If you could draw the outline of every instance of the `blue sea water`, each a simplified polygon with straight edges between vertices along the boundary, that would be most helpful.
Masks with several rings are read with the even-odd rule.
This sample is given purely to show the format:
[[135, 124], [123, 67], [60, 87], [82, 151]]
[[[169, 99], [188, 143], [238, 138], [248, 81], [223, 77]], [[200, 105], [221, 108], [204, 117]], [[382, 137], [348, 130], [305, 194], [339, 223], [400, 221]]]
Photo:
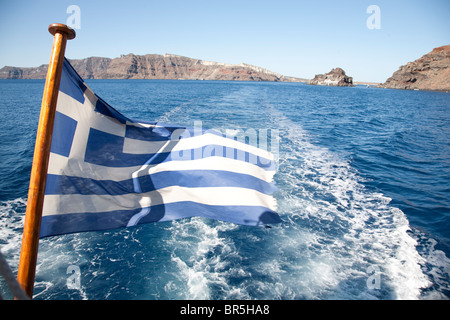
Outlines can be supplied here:
[[[41, 239], [34, 293], [36, 299], [449, 299], [450, 292], [450, 94], [443, 92], [406, 91], [362, 87], [346, 88], [312, 86], [296, 83], [146, 80], [87, 80], [88, 85], [100, 96], [125, 115], [134, 118], [191, 126], [202, 120], [202, 127], [223, 130], [271, 130], [278, 133], [278, 171], [276, 175], [278, 210], [283, 222], [269, 229], [241, 226], [200, 218], [195, 218], [99, 232], [88, 232]], [[39, 80], [1, 80], [0, 86], [0, 248], [13, 268], [17, 272], [29, 177], [44, 82]], [[67, 285], [75, 266], [80, 285]], [[9, 298], [4, 282], [0, 279], [0, 293]]]

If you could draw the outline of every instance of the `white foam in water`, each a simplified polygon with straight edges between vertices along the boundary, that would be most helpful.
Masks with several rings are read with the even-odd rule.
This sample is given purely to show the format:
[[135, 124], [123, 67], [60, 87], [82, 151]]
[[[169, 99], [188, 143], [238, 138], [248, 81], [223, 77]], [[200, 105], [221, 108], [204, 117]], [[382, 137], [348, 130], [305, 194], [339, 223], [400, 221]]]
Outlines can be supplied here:
[[[54, 276], [53, 272], [62, 266], [66, 269], [68, 265], [74, 264], [74, 261], [80, 260], [77, 252], [71, 252], [71, 254], [62, 254], [64, 247], [76, 246], [75, 242], [77, 237], [69, 244], [64, 237], [55, 237], [50, 240], [40, 240], [39, 254], [36, 269], [35, 293], [34, 298], [41, 299], [39, 298], [48, 299], [55, 295], [55, 292], [49, 295], [49, 291], [55, 286], [55, 279], [61, 282], [60, 278]], [[19, 262], [23, 228], [26, 206], [26, 198], [19, 198], [17, 199], [0, 202], [0, 249], [5, 256], [13, 272], [17, 273]], [[0, 276], [0, 292], [3, 294], [10, 292], [3, 283], [3, 279]], [[82, 287], [78, 289], [81, 298], [87, 298]], [[3, 296], [6, 298], [12, 298], [12, 296]], [[63, 277], [62, 280], [65, 281], [67, 277]], [[65, 283], [60, 287], [65, 288]], [[58, 292], [55, 297], [58, 298]]]
[[421, 248], [420, 253], [423, 258], [424, 258], [425, 262], [422, 266], [428, 276], [432, 278], [433, 286], [431, 290], [427, 290], [421, 297], [423, 299], [449, 299], [442, 293], [446, 291], [450, 293], [450, 285], [448, 281], [450, 277], [450, 260], [443, 251], [436, 249], [437, 241], [428, 237], [423, 233], [417, 230], [414, 230], [413, 235]]
[[169, 246], [174, 248], [171, 258], [176, 264], [181, 273], [178, 276], [187, 289], [182, 299], [212, 299], [210, 287], [215, 286], [228, 287], [226, 279], [226, 273], [221, 272], [226, 268], [228, 262], [221, 259], [223, 255], [228, 255], [232, 250], [226, 240], [226, 239], [219, 236], [219, 231], [231, 230], [237, 227], [230, 224], [223, 223], [216, 226], [209, 226], [206, 221], [199, 218], [194, 218], [187, 221], [174, 221], [169, 231], [173, 234], [168, 244]]
[[80, 267], [87, 262], [88, 256], [85, 256], [87, 252], [86, 243], [86, 238], [85, 234], [74, 234], [67, 236], [60, 236], [42, 239], [40, 241], [38, 260], [36, 268], [36, 274], [34, 294], [34, 299], [68, 299], [72, 296], [76, 299], [80, 299], [87, 300], [86, 285], [85, 281], [80, 281], [80, 287], [68, 287], [67, 282], [70, 275], [67, 271], [70, 266]]
[[[325, 148], [316, 146], [311, 143], [303, 129], [283, 116], [278, 114], [277, 119], [281, 126], [289, 129], [282, 138], [292, 141], [280, 144], [288, 150], [281, 150], [280, 168], [282, 172], [279, 178], [286, 187], [281, 190], [281, 198], [280, 209], [292, 223], [292, 229], [284, 232], [289, 245], [293, 245], [293, 238], [300, 240], [298, 245], [308, 257], [299, 275], [306, 291], [305, 298], [333, 298], [366, 299], [378, 298], [405, 299], [418, 299], [422, 290], [431, 284], [420, 268], [424, 261], [416, 250], [417, 242], [407, 233], [410, 229], [406, 216], [402, 211], [389, 205], [390, 199], [381, 194], [367, 191], [361, 183], [363, 180], [349, 164]], [[295, 235], [299, 230], [302, 235]]]
[[[0, 202], [0, 250], [5, 257], [13, 272], [17, 272], [19, 261], [22, 232], [24, 217], [24, 213], [26, 209], [26, 199], [19, 198], [17, 199], [8, 201]], [[4, 299], [11, 299], [13, 298], [8, 288], [4, 282], [4, 278], [0, 276], [0, 293]]]
[[26, 208], [26, 199], [22, 198], [8, 201], [0, 202], [0, 240], [1, 246], [0, 248], [3, 254], [9, 258], [8, 262], [13, 265], [18, 265], [19, 257], [17, 253], [20, 249], [23, 224], [25, 215], [24, 215]]

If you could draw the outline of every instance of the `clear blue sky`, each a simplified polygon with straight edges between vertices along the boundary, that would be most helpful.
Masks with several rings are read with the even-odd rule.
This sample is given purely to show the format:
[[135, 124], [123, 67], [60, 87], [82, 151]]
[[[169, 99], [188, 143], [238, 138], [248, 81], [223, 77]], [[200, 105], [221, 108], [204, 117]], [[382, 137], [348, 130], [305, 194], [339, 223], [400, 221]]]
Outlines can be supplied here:
[[[70, 4], [80, 6], [81, 24], [76, 39], [69, 42], [66, 52], [67, 58], [83, 58], [91, 56], [117, 57], [123, 54], [173, 53], [199, 59], [230, 63], [246, 62], [286, 75], [308, 78], [312, 78], [315, 74], [328, 72], [332, 67], [341, 67], [357, 81], [368, 81], [383, 82], [400, 66], [416, 59], [429, 52], [435, 47], [450, 44], [450, 0], [317, 0], [313, 1], [259, 0], [227, 0], [223, 1], [211, 0], [204, 1], [190, 0], [177, 1], [169, 0], [158, 1], [44, 0], [0, 0], [0, 68], [6, 65], [28, 67], [49, 63], [52, 38], [47, 29], [49, 24], [55, 22], [65, 23], [70, 15], [65, 12]], [[380, 7], [380, 29], [369, 29], [365, 23], [371, 14], [365, 13], [370, 4]]]

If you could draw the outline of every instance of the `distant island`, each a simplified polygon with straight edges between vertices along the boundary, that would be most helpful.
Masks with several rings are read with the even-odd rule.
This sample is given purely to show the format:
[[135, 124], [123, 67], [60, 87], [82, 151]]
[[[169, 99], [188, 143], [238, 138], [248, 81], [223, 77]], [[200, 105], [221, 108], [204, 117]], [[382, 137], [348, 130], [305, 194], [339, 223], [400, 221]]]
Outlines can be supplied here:
[[385, 83], [379, 86], [385, 88], [402, 89], [433, 90], [444, 91], [450, 91], [450, 45], [434, 48], [431, 52], [412, 62], [400, 67]]
[[[368, 82], [354, 82], [352, 77], [347, 76], [344, 70], [340, 68], [334, 68], [329, 73], [316, 75], [312, 80], [282, 75], [260, 67], [244, 63], [238, 64], [230, 64], [197, 59], [171, 54], [160, 55], [156, 54], [136, 55], [131, 53], [117, 58], [91, 57], [83, 59], [73, 59], [69, 60], [83, 79], [166, 79], [189, 80], [223, 80], [256, 81], [301, 82], [315, 85], [342, 86], [367, 85], [381, 88], [450, 91], [450, 45], [436, 48], [419, 59], [400, 67], [386, 82], [381, 84]], [[48, 68], [48, 64], [33, 68], [26, 68], [7, 66], [0, 69], [0, 79], [45, 79]]]
[[352, 77], [347, 76], [344, 70], [340, 68], [333, 68], [329, 73], [316, 75], [313, 79], [307, 83], [314, 85], [331, 86], [339, 86], [352, 87], [354, 86]]
[[[113, 59], [100, 57], [91, 57], [83, 59], [73, 59], [69, 60], [82, 78], [87, 79], [168, 79], [191, 80], [228, 80], [251, 81], [273, 81], [296, 82], [306, 82], [307, 79], [296, 78], [282, 75], [263, 68], [244, 63], [236, 65], [217, 62], [208, 61], [170, 54], [159, 55], [155, 54], [140, 55], [128, 54]], [[0, 71], [0, 79], [45, 79], [48, 68], [48, 65], [41, 65], [40, 67], [32, 68], [25, 68], [5, 66]]]

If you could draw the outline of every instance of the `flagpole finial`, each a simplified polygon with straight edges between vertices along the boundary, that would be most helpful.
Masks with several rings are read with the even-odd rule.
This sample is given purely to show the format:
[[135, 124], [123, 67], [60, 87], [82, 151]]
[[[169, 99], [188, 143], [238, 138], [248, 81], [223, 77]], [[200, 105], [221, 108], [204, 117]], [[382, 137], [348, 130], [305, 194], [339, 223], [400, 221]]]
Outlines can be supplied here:
[[54, 35], [57, 33], [61, 33], [66, 35], [68, 40], [71, 40], [75, 38], [76, 36], [76, 34], [75, 30], [68, 26], [63, 24], [58, 23], [54, 23], [49, 25], [48, 29], [51, 34]]

